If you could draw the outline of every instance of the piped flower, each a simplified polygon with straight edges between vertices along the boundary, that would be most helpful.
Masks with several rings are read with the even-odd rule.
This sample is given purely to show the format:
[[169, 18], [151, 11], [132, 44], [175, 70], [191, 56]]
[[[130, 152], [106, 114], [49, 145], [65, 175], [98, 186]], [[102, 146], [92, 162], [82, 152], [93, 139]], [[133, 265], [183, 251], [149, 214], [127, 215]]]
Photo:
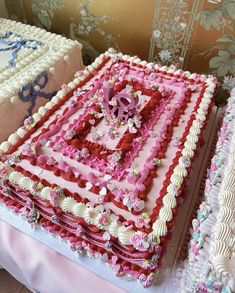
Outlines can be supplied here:
[[141, 126], [141, 121], [139, 115], [135, 115], [133, 118], [129, 118], [128, 121], [128, 128], [130, 133], [136, 133], [138, 128], [142, 127]]
[[117, 151], [107, 157], [108, 161], [108, 169], [112, 171], [113, 170], [114, 170], [117, 165], [118, 165], [122, 155], [122, 152], [121, 151]]
[[131, 243], [137, 250], [141, 251], [145, 251], [149, 248], [148, 235], [146, 233], [139, 231], [135, 233], [130, 237], [130, 241]]
[[153, 285], [154, 281], [154, 273], [150, 273], [147, 277], [145, 274], [141, 274], [139, 278], [139, 280], [144, 287], [147, 288]]
[[5, 179], [7, 179], [8, 175], [8, 168], [5, 164], [1, 164], [0, 162], [0, 178]]
[[137, 228], [141, 228], [146, 227], [147, 229], [150, 228], [150, 218], [148, 213], [144, 213], [136, 219], [135, 225]]
[[25, 144], [21, 151], [23, 155], [28, 156], [35, 156], [36, 154], [36, 149], [35, 145]]
[[175, 146], [176, 147], [180, 146], [182, 144], [181, 139], [176, 136], [174, 136], [171, 141], [171, 145]]
[[15, 152], [15, 153], [11, 155], [8, 159], [8, 163], [10, 166], [20, 162], [20, 160], [19, 153]]
[[41, 191], [44, 187], [44, 185], [40, 182], [34, 182], [32, 186], [32, 189], [36, 192], [37, 192]]
[[71, 140], [76, 134], [75, 130], [69, 130], [67, 131], [66, 132], [66, 136], [65, 134], [66, 138], [66, 139]]
[[26, 218], [29, 224], [30, 223], [32, 225], [33, 225], [37, 224], [40, 217], [40, 213], [34, 208], [29, 209], [31, 210], [25, 210], [22, 214], [22, 216]]
[[31, 116], [30, 116], [24, 120], [24, 128], [26, 128], [33, 127], [35, 124], [34, 118]]
[[57, 207], [60, 199], [63, 195], [63, 189], [59, 188], [61, 187], [57, 187], [55, 188], [53, 189], [55, 190], [51, 190], [50, 193], [50, 203], [55, 207]]
[[138, 176], [140, 173], [139, 169], [137, 165], [132, 165], [129, 170], [128, 170], [131, 176]]
[[139, 199], [134, 193], [127, 193], [129, 194], [124, 194], [123, 199], [123, 204], [131, 211], [133, 209], [138, 212], [144, 209], [145, 205], [145, 203], [144, 201]]
[[82, 148], [82, 150], [78, 150], [76, 154], [76, 159], [79, 161], [83, 159], [87, 159], [90, 155], [90, 153], [88, 149], [86, 148]]
[[102, 213], [99, 218], [98, 220], [98, 224], [102, 226], [106, 226], [110, 224], [110, 219], [108, 214], [106, 213]]

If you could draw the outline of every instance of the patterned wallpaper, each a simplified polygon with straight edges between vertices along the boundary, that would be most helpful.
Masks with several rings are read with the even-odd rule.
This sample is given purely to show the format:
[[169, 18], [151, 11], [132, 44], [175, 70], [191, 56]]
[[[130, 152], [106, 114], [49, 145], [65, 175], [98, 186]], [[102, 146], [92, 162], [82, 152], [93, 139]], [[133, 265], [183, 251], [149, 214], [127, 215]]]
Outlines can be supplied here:
[[204, 72], [217, 75], [224, 89], [228, 89], [235, 85], [235, 46], [235, 0], [124, 0], [17, 0], [5, 0], [10, 18], [36, 25], [46, 29], [78, 40], [83, 43], [85, 63], [89, 63], [101, 52], [111, 46], [131, 55], [138, 55], [142, 58], [164, 64], [174, 63], [183, 68], [195, 72]]
[[6, 11], [5, 1], [4, 0], [0, 0], [0, 17], [8, 17], [7, 10]]

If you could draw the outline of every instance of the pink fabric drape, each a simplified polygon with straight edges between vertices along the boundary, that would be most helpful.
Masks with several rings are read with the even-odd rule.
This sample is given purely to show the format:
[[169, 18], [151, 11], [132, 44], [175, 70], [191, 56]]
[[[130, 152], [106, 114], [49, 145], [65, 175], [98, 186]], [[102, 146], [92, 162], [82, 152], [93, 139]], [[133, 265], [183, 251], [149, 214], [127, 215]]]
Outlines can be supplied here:
[[117, 293], [121, 293], [125, 292], [105, 280], [86, 270], [71, 261], [70, 260], [30, 237], [19, 231], [10, 225], [0, 220], [0, 264], [12, 274], [17, 279], [24, 284], [30, 289], [35, 292], [46, 293], [87, 293], [99, 291], [103, 293], [108, 292]]

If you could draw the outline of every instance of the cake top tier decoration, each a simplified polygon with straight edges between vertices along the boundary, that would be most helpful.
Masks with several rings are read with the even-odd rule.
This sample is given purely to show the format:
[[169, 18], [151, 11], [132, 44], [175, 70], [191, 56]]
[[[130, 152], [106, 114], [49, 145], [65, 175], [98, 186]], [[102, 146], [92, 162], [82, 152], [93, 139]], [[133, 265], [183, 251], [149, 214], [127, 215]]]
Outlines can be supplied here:
[[104, 86], [103, 87], [103, 96], [102, 105], [106, 113], [119, 120], [120, 121], [126, 121], [131, 117], [133, 116], [136, 111], [136, 107], [139, 101], [138, 92], [134, 91], [132, 86], [128, 85], [121, 90], [120, 92], [116, 92], [114, 83], [109, 82], [105, 82]]

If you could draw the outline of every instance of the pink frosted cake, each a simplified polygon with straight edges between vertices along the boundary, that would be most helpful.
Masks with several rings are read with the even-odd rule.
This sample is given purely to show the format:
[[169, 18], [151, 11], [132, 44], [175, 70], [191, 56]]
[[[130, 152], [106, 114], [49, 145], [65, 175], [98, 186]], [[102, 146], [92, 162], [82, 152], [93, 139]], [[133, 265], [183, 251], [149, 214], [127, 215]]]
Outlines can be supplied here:
[[202, 132], [212, 107], [213, 93], [216, 86], [216, 78], [177, 70], [174, 66], [163, 67], [110, 50], [102, 55], [78, 77], [58, 94], [36, 114], [25, 121], [24, 126], [15, 133], [15, 144], [6, 141], [0, 145], [1, 158], [0, 173], [0, 202], [10, 209], [22, 216], [33, 225], [38, 225], [69, 242], [72, 250], [83, 253], [107, 263], [115, 270], [118, 276], [128, 275], [138, 279], [146, 288], [153, 283], [155, 272], [159, 269], [168, 240], [174, 227], [178, 207], [185, 195], [184, 189], [188, 180], [192, 162], [202, 141]]

